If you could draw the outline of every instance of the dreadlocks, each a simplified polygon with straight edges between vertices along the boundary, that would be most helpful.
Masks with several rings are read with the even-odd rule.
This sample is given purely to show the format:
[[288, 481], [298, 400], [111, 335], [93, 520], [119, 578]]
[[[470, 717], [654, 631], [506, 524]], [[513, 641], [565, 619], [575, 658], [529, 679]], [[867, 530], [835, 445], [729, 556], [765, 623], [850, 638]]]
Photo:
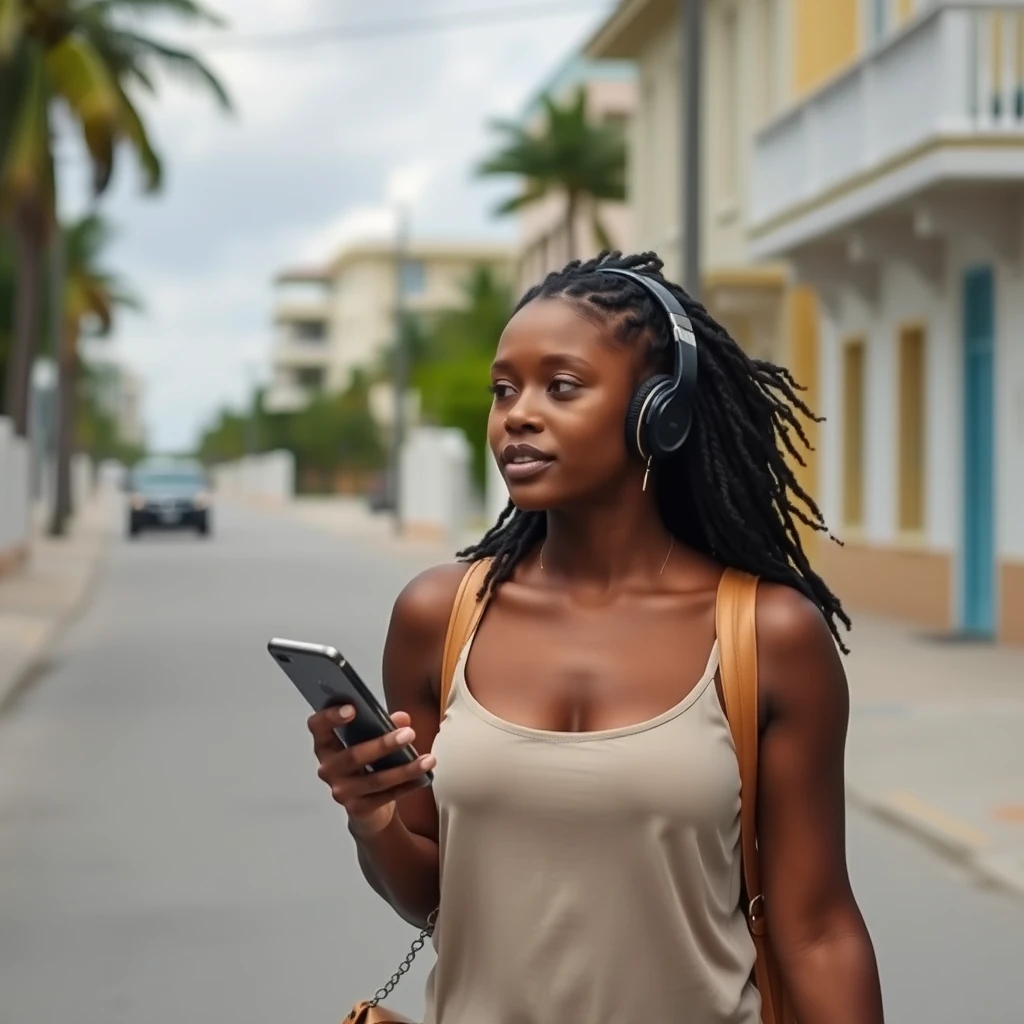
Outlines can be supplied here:
[[[829, 532], [815, 500], [802, 488], [784, 454], [805, 465], [800, 448], [811, 449], [798, 415], [820, 422], [798, 395], [802, 389], [787, 370], [764, 360], [750, 358], [700, 303], [662, 276], [663, 263], [653, 252], [629, 256], [606, 251], [591, 261], [574, 261], [525, 293], [515, 311], [537, 298], [561, 297], [575, 304], [582, 315], [608, 325], [618, 341], [631, 344], [647, 340], [653, 364], [663, 363], [671, 341], [665, 313], [646, 290], [625, 276], [598, 272], [603, 268], [627, 269], [649, 276], [668, 288], [684, 307], [693, 324], [698, 343], [699, 377], [691, 432], [682, 451], [656, 465], [655, 487], [659, 509], [667, 529], [684, 544], [727, 565], [799, 590], [819, 607], [842, 651], [849, 653], [839, 636], [837, 620], [849, 629], [851, 624], [839, 600], [812, 569], [801, 542], [798, 523], [825, 534]], [[494, 559], [480, 593], [509, 579], [522, 559], [547, 534], [545, 513], [518, 510], [511, 502], [479, 543], [457, 553], [460, 560]]]

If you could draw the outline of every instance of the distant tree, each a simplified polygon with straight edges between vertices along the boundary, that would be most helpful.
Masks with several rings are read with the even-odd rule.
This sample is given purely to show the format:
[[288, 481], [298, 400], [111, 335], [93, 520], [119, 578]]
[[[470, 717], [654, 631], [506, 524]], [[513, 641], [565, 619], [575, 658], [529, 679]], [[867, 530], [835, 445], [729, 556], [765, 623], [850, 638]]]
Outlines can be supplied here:
[[548, 96], [541, 98], [544, 120], [540, 131], [533, 131], [516, 121], [498, 120], [491, 126], [505, 138], [502, 147], [477, 168], [480, 175], [514, 175], [523, 179], [523, 191], [501, 204], [496, 211], [500, 216], [518, 212], [537, 203], [552, 194], [560, 195], [564, 202], [564, 228], [570, 259], [579, 256], [576, 229], [578, 214], [584, 204], [588, 204], [594, 234], [602, 246], [611, 247], [611, 240], [599, 216], [599, 201], [625, 199], [626, 145], [622, 131], [613, 125], [597, 121], [588, 114], [586, 91], [581, 87], [572, 99], [561, 105]]
[[471, 446], [473, 478], [482, 489], [485, 484], [487, 451], [486, 429], [492, 398], [490, 391], [490, 367], [498, 340], [509, 319], [512, 301], [510, 291], [489, 266], [481, 266], [474, 271], [464, 285], [465, 301], [463, 306], [440, 315], [428, 337], [427, 354], [413, 373], [413, 385], [419, 390], [424, 417], [440, 425], [463, 429]]
[[112, 237], [108, 223], [96, 214], [90, 214], [64, 228], [64, 293], [61, 307], [60, 348], [58, 354], [58, 409], [56, 490], [50, 534], [58, 537], [64, 533], [67, 518], [72, 511], [70, 463], [75, 444], [80, 356], [79, 344], [82, 334], [87, 331], [95, 336], [106, 336], [111, 332], [117, 307], [138, 308], [139, 302], [112, 273], [102, 266], [102, 256]]
[[356, 372], [348, 389], [340, 393], [319, 395], [303, 410], [295, 415], [288, 430], [292, 450], [300, 467], [330, 472], [340, 468], [362, 473], [380, 468], [384, 461], [385, 451], [379, 429], [370, 409], [368, 375]]

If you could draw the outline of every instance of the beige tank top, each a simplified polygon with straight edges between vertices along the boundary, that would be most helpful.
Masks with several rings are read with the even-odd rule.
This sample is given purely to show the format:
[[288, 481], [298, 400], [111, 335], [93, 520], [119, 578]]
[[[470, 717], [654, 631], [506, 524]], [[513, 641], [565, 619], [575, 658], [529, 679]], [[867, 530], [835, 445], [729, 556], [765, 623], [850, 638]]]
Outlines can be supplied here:
[[716, 642], [700, 682], [677, 706], [636, 726], [586, 733], [549, 732], [516, 725], [496, 717], [474, 699], [464, 677], [471, 637], [460, 657], [446, 715], [433, 748], [437, 761], [434, 786], [440, 821], [441, 904], [434, 939], [438, 960], [427, 983], [426, 1024], [753, 1024], [760, 1022], [760, 998], [750, 978], [756, 956], [740, 905], [739, 772], [731, 734], [714, 685], [719, 656]]

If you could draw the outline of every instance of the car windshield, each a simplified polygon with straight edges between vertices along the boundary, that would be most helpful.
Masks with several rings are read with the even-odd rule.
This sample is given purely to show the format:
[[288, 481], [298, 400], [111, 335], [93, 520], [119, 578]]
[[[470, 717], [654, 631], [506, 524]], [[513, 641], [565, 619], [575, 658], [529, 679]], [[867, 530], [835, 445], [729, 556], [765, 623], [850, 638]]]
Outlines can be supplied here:
[[204, 485], [203, 477], [193, 472], [155, 471], [136, 473], [135, 480], [136, 489], [171, 488], [180, 489], [189, 488], [202, 489]]

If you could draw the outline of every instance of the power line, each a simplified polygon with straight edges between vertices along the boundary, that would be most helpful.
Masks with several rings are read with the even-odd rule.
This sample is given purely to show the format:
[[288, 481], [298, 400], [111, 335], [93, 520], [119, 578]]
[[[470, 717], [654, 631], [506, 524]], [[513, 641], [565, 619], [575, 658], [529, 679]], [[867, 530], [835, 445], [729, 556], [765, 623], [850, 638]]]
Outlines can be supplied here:
[[332, 42], [361, 39], [386, 38], [436, 31], [489, 26], [560, 16], [577, 12], [608, 13], [610, 4], [586, 0], [565, 0], [558, 2], [551, 1], [541, 4], [517, 5], [485, 10], [467, 10], [383, 21], [333, 25], [299, 31], [212, 37], [198, 45], [207, 52], [252, 49], [268, 50], [305, 47]]

